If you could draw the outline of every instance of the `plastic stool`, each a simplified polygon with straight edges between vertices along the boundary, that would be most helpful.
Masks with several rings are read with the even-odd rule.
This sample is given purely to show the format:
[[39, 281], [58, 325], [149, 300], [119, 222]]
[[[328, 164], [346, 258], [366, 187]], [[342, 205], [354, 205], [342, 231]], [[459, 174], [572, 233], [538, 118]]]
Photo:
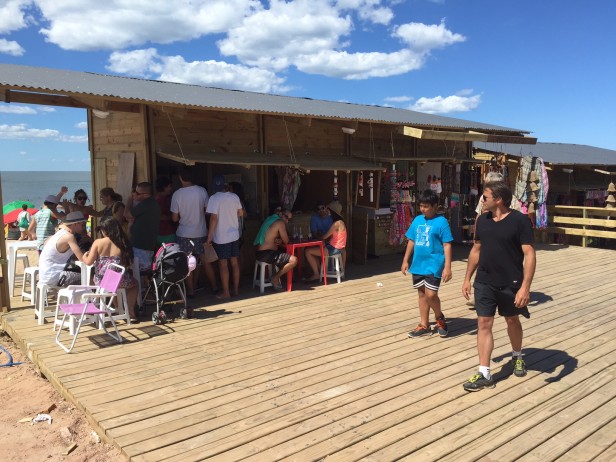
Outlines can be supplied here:
[[[344, 271], [343, 264], [342, 254], [337, 254], [333, 255], [329, 255], [325, 257], [325, 262], [326, 266], [325, 270], [328, 278], [332, 277], [336, 277], [337, 283], [341, 283], [341, 279], [345, 277]], [[323, 268], [321, 268], [319, 281], [323, 280]], [[330, 269], [330, 262], [331, 264], [332, 269]]]
[[[272, 285], [270, 278], [271, 278], [274, 266], [272, 264], [260, 261], [255, 261], [255, 265], [253, 279], [253, 289], [255, 286], [259, 286], [261, 295], [266, 287], [271, 287]], [[268, 273], [267, 283], [266, 281], [266, 269]]]
[[[23, 301], [26, 299], [32, 301], [33, 305], [36, 303], [36, 291], [39, 269], [36, 265], [35, 267], [29, 267], [25, 268], [24, 273], [22, 279], [22, 291], [21, 300]], [[29, 291], [26, 290], [26, 285], [29, 277], [30, 284]]]

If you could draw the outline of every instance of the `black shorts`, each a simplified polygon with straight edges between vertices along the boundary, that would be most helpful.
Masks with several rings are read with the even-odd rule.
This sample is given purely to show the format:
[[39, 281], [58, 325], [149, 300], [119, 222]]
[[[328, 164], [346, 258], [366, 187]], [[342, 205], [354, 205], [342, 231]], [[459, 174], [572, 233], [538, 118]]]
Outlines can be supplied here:
[[234, 257], [239, 257], [240, 253], [240, 249], [239, 240], [228, 243], [222, 244], [213, 243], [214, 250], [215, 250], [218, 256], [219, 260], [227, 260]]
[[291, 255], [277, 250], [257, 250], [255, 254], [257, 261], [264, 262], [275, 265], [280, 268], [287, 264], [291, 260]]
[[421, 287], [425, 287], [430, 290], [434, 291], [438, 291], [440, 286], [441, 278], [438, 278], [432, 275], [419, 275], [413, 274], [413, 287], [417, 289]]
[[479, 282], [474, 282], [473, 286], [475, 290], [475, 309], [478, 316], [489, 317], [495, 317], [497, 307], [500, 316], [508, 317], [520, 315], [530, 319], [530, 314], [527, 307], [517, 308], [514, 303], [516, 294], [521, 286], [509, 286], [499, 287]]

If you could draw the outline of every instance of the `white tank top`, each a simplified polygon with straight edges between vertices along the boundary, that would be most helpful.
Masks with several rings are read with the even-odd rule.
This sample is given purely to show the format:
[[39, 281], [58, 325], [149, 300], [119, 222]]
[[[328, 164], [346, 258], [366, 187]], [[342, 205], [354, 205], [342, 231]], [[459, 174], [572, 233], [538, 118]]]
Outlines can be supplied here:
[[39, 257], [39, 284], [56, 285], [65, 266], [68, 260], [74, 253], [70, 247], [68, 250], [62, 253], [57, 250], [57, 241], [63, 236], [69, 233], [67, 230], [61, 229], [47, 240]]

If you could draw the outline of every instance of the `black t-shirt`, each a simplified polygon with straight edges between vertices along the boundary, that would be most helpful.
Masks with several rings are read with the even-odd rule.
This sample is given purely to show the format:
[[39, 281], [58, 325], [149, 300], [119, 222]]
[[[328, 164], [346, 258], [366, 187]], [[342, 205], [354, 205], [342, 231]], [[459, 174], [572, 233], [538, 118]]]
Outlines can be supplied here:
[[529, 218], [520, 212], [513, 210], [501, 221], [494, 221], [491, 211], [479, 216], [476, 222], [476, 230], [475, 239], [481, 243], [481, 247], [476, 281], [497, 286], [519, 286], [523, 279], [523, 267], [524, 255], [522, 249], [522, 245], [534, 243], [534, 236]]

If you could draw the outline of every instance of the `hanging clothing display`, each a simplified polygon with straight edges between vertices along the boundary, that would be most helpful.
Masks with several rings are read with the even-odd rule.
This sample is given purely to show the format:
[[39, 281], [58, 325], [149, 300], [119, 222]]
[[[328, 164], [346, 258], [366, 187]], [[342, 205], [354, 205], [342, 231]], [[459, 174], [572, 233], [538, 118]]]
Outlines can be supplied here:
[[[514, 195], [520, 200], [528, 211], [529, 216], [532, 216], [534, 225], [539, 229], [543, 229], [547, 228], [547, 208], [546, 204], [549, 190], [549, 182], [547, 172], [542, 158], [538, 157], [533, 157], [529, 155], [521, 159], [514, 191]], [[532, 203], [533, 207], [529, 207]]]
[[290, 210], [292, 210], [301, 184], [301, 179], [300, 172], [296, 169], [287, 167], [283, 178], [281, 202], [283, 208]]

